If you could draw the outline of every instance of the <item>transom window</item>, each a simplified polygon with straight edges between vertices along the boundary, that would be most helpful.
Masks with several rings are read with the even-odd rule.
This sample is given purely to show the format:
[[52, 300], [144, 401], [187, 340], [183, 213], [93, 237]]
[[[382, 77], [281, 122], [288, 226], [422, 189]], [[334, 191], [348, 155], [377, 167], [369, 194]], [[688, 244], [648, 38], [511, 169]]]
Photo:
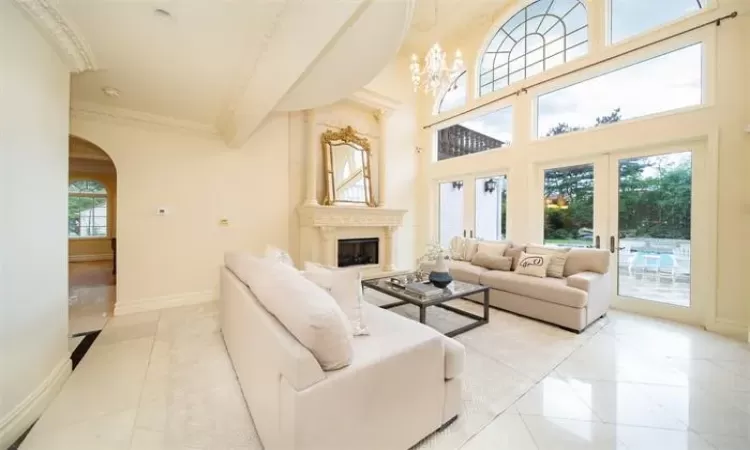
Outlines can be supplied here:
[[436, 113], [441, 113], [464, 105], [466, 101], [467, 79], [467, 72], [465, 70], [456, 77], [442, 96], [439, 101]]
[[488, 45], [481, 60], [479, 80], [479, 94], [484, 95], [586, 54], [588, 50], [588, 41], [587, 12], [583, 1], [577, 0], [537, 0], [515, 14], [499, 28]]
[[91, 180], [80, 180], [69, 183], [68, 214], [68, 234], [70, 238], [89, 237], [104, 237], [108, 236], [107, 227], [107, 191], [104, 185], [97, 181]]
[[708, 0], [659, 0], [658, 5], [652, 0], [609, 0], [610, 8], [610, 43], [616, 43], [678, 19], [706, 7]]

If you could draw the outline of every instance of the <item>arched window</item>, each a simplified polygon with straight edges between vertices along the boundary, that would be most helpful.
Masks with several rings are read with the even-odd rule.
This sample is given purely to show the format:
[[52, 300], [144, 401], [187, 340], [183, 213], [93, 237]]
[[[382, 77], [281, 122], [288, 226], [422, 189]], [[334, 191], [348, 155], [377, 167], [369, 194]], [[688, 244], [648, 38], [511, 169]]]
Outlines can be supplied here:
[[456, 77], [442, 96], [435, 112], [440, 113], [465, 105], [467, 94], [467, 72], [464, 71]]
[[68, 234], [70, 238], [87, 237], [108, 237], [107, 225], [108, 221], [107, 210], [107, 191], [104, 185], [97, 181], [91, 180], [80, 180], [69, 183], [68, 214]]
[[490, 41], [481, 59], [479, 75], [479, 94], [484, 95], [583, 55], [588, 52], [587, 14], [584, 2], [580, 0], [537, 0], [519, 11], [503, 24], [496, 32]]

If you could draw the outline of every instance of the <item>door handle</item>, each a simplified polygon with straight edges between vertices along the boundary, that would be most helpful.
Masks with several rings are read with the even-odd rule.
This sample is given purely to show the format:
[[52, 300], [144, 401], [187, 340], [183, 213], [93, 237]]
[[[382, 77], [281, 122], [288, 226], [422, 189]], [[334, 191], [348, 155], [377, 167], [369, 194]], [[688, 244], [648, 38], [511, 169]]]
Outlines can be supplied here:
[[599, 249], [600, 247], [600, 237], [598, 234], [595, 238], [595, 248]]
[[466, 230], [464, 230], [464, 237], [466, 237]]
[[610, 236], [610, 251], [613, 255], [615, 252], [615, 238], [612, 234], [612, 236]]
[[474, 231], [472, 230], [470, 230], [470, 238], [474, 238]]

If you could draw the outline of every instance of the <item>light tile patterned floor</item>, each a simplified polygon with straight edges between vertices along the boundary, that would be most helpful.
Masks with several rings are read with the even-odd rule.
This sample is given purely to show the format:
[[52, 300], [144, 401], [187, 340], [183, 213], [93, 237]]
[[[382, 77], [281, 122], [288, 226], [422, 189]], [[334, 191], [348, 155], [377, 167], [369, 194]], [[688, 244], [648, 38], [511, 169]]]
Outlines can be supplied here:
[[[492, 309], [490, 324], [471, 331], [457, 338], [467, 346], [463, 413], [453, 425], [421, 442], [419, 449], [507, 450], [608, 449], [681, 450], [750, 448], [750, 350], [747, 345], [689, 327], [614, 311], [581, 335]], [[20, 448], [24, 450], [253, 450], [261, 448], [221, 339], [214, 303], [112, 318], [67, 384]], [[454, 316], [430, 311], [427, 320], [437, 327], [455, 326]], [[477, 310], [480, 306], [459, 300], [460, 307]], [[404, 306], [400, 312], [410, 316], [416, 313]]]

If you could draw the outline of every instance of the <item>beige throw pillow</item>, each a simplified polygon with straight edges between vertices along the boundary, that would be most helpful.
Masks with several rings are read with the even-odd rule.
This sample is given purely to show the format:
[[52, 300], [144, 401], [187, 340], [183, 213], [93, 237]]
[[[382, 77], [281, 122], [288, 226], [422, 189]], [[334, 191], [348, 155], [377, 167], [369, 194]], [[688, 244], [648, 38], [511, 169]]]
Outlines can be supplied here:
[[535, 245], [527, 245], [525, 250], [527, 254], [536, 255], [548, 255], [552, 256], [552, 260], [547, 270], [547, 276], [558, 278], [563, 278], [565, 264], [569, 254], [570, 248], [560, 247], [554, 247]]
[[473, 265], [483, 267], [491, 270], [510, 271], [512, 264], [512, 258], [505, 256], [498, 256], [481, 251], [478, 251], [470, 263]]
[[512, 263], [511, 270], [515, 270], [518, 264], [518, 260], [519, 260], [522, 253], [524, 252], [525, 248], [524, 246], [512, 246], [506, 250], [504, 255], [512, 258]]
[[464, 252], [463, 261], [471, 261], [476, 253], [477, 253], [479, 241], [476, 239], [466, 238], [464, 242]]
[[518, 265], [515, 270], [516, 273], [542, 278], [546, 276], [548, 267], [550, 264], [552, 259], [552, 255], [534, 255], [523, 252], [519, 260]]
[[327, 292], [305, 277], [297, 270], [281, 262], [253, 256], [243, 252], [234, 252], [225, 254], [225, 266], [246, 284], [266, 310], [272, 315], [305, 347], [313, 354], [323, 370], [334, 370], [350, 365], [352, 357], [352, 338], [347, 318], [333, 297]]
[[478, 243], [478, 247], [477, 252], [482, 252], [492, 256], [503, 256], [508, 246], [506, 243], [482, 241]]
[[450, 255], [451, 259], [456, 260], [463, 260], [464, 256], [465, 238], [461, 236], [456, 236], [451, 239], [450, 244]]
[[361, 272], [357, 269], [347, 269], [329, 268], [316, 263], [304, 262], [304, 276], [331, 294], [346, 315], [351, 325], [351, 332], [355, 336], [370, 334], [364, 322], [362, 306], [363, 298]]

